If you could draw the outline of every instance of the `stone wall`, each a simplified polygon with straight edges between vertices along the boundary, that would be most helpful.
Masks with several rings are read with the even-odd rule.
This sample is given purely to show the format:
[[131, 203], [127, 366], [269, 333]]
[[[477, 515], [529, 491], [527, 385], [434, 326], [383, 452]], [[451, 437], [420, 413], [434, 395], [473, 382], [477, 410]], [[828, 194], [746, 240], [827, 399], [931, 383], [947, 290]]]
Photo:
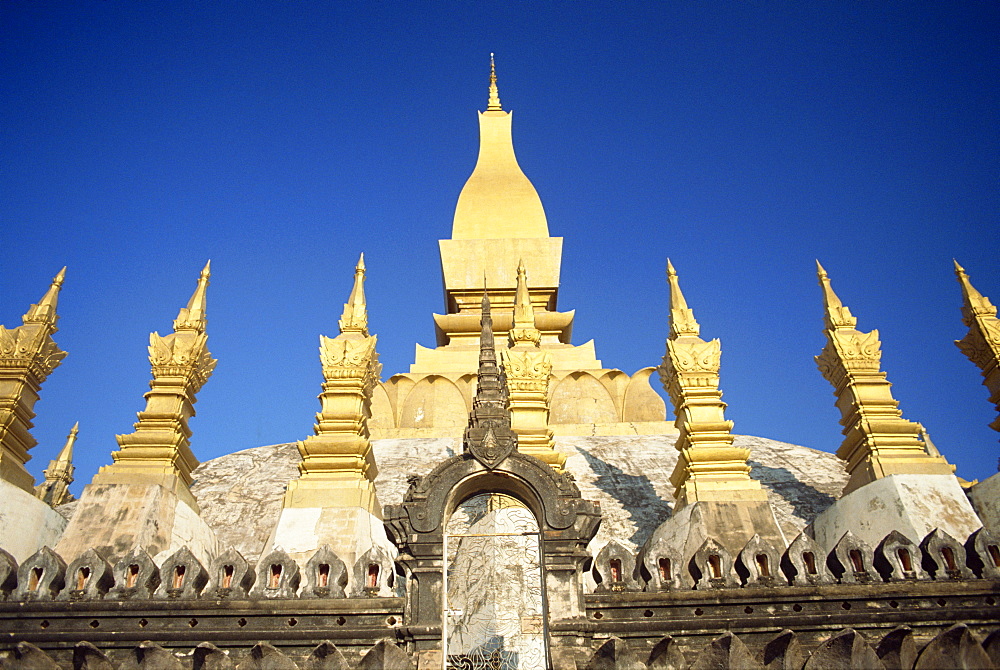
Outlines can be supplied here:
[[[672, 511], [672, 488], [668, 480], [676, 462], [675, 435], [634, 435], [628, 436], [556, 437], [556, 448], [567, 454], [566, 468], [574, 476], [584, 498], [600, 501], [603, 517], [601, 528], [590, 549], [594, 554], [612, 538], [635, 550]], [[194, 472], [195, 481], [192, 490], [202, 509], [202, 516], [216, 532], [222, 546], [233, 546], [251, 561], [261, 553], [280, 512], [285, 484], [297, 476], [298, 452], [293, 443], [248, 449], [202, 463]], [[760, 437], [737, 436], [735, 445], [751, 448], [752, 477], [763, 482], [786, 538], [794, 538], [804, 526], [838, 497], [847, 480], [842, 463], [835, 455]], [[380, 474], [375, 484], [382, 505], [400, 503], [407, 488], [407, 476], [427, 474], [433, 466], [462, 449], [459, 437], [453, 438], [390, 438], [372, 442]]]

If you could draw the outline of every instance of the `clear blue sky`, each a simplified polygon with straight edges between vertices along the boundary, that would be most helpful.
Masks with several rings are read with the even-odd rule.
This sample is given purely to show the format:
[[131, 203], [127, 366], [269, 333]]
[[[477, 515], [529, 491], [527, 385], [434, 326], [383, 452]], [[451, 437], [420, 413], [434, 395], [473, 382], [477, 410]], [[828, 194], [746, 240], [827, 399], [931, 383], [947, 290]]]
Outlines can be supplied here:
[[986, 426], [996, 417], [978, 371], [951, 343], [965, 334], [951, 258], [964, 264], [977, 287], [1000, 303], [998, 272], [1000, 5], [994, 2], [795, 2], [545, 3], [159, 2], [6, 0], [0, 4], [0, 152], [0, 323], [13, 327], [61, 266], [69, 265], [56, 341], [70, 354], [42, 388], [30, 468], [37, 477], [79, 419], [76, 493], [110, 457], [116, 434], [130, 432], [149, 380], [148, 332], [167, 333], [208, 257], [214, 266], [209, 298], [210, 348], [221, 362], [198, 400], [192, 445], [198, 459], [310, 435], [321, 380], [317, 335], [334, 335], [359, 251], [367, 254], [370, 319], [387, 375], [408, 369], [416, 342], [433, 346], [432, 312], [443, 310], [436, 240], [448, 236], [457, 195], [477, 159], [477, 110], [486, 107], [489, 52], [496, 51], [501, 99], [514, 113], [515, 146], [521, 165], [542, 196], [552, 234], [565, 237], [560, 308], [577, 310], [574, 343], [595, 339], [599, 359], [628, 372], [660, 362], [667, 330], [664, 258], [671, 257], [705, 336], [723, 340], [722, 387], [737, 431], [834, 451], [842, 441], [833, 395], [812, 361], [825, 342], [813, 259], [820, 258], [863, 330], [880, 329], [884, 367], [905, 417], [922, 422], [963, 478], [983, 478], [997, 471], [998, 434]]

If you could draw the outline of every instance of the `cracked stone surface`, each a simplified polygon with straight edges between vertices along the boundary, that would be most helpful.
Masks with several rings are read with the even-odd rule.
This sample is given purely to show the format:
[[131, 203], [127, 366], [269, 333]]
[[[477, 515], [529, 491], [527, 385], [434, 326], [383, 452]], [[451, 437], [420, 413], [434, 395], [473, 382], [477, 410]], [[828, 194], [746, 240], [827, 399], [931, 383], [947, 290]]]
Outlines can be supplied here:
[[[566, 467], [575, 477], [584, 497], [600, 501], [604, 519], [590, 550], [596, 552], [612, 538], [635, 550], [672, 511], [672, 488], [668, 480], [676, 462], [675, 435], [556, 437], [556, 447], [567, 455]], [[247, 449], [202, 463], [194, 472], [195, 481], [192, 490], [201, 507], [203, 518], [216, 532], [223, 547], [233, 546], [249, 560], [257, 560], [278, 518], [286, 483], [297, 476], [300, 457], [294, 443]], [[839, 495], [848, 480], [842, 462], [833, 454], [759, 437], [737, 435], [735, 445], [751, 448], [751, 475], [766, 487], [778, 522], [789, 541], [819, 513], [828, 507]], [[406, 476], [426, 474], [437, 464], [462, 449], [458, 438], [392, 438], [372, 441], [379, 472], [376, 484], [381, 504], [399, 503], [407, 488]]]
[[301, 458], [294, 443], [290, 443], [247, 449], [204, 462], [192, 472], [194, 482], [191, 489], [201, 508], [201, 516], [215, 532], [223, 550], [231, 546], [241, 553], [247, 560], [254, 561], [258, 559], [271, 532], [277, 523], [287, 482], [298, 476], [298, 464]]

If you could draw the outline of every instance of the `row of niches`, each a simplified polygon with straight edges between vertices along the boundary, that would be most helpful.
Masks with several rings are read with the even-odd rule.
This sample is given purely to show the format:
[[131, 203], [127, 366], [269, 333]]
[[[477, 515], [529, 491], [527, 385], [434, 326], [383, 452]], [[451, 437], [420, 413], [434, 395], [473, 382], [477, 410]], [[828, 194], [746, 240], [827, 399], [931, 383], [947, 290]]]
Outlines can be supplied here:
[[[735, 558], [716, 540], [708, 538], [686, 563], [673, 547], [662, 543], [644, 546], [637, 555], [613, 540], [602, 548], [590, 566], [599, 592], [770, 587], [842, 583], [847, 584], [932, 580], [1000, 579], [1000, 542], [987, 528], [980, 528], [963, 544], [936, 528], [917, 545], [898, 531], [891, 531], [874, 549], [848, 531], [828, 554], [803, 532], [785, 550], [754, 535]], [[208, 569], [184, 546], [158, 565], [146, 551], [138, 547], [112, 565], [98, 550], [90, 549], [68, 564], [57, 553], [45, 546], [19, 565], [10, 554], [0, 549], [0, 598], [18, 601], [40, 600], [243, 599], [372, 597], [404, 594], [392, 557], [382, 547], [372, 546], [354, 565], [349, 578], [347, 567], [328, 545], [322, 546], [301, 569], [296, 561], [278, 548], [253, 565], [232, 548], [215, 557]]]
[[664, 542], [648, 544], [635, 553], [613, 540], [603, 547], [594, 560], [591, 569], [597, 586], [594, 592], [650, 591], [797, 586], [841, 583], [854, 584], [932, 580], [1000, 579], [1000, 540], [984, 526], [972, 534], [964, 544], [939, 529], [932, 530], [918, 545], [898, 531], [891, 531], [874, 549], [848, 530], [828, 554], [805, 533], [800, 533], [786, 549], [754, 535], [735, 557], [711, 537], [686, 562], [675, 548]]
[[955, 624], [924, 643], [908, 626], [897, 627], [878, 639], [869, 641], [860, 633], [850, 628], [839, 630], [810, 651], [811, 644], [791, 630], [782, 630], [760, 645], [747, 646], [737, 634], [728, 631], [696, 650], [685, 650], [676, 638], [667, 636], [659, 640], [650, 650], [616, 637], [608, 639], [595, 649], [589, 660], [579, 667], [589, 670], [643, 670], [647, 668], [668, 668], [675, 670], [711, 668], [715, 670], [764, 670], [772, 668], [793, 668], [807, 670], [828, 670], [834, 668], [941, 670], [945, 668], [1000, 668], [1000, 630], [993, 630], [981, 642], [965, 624]]
[[[296, 670], [301, 667], [319, 670], [384, 670], [388, 668], [410, 670], [414, 667], [408, 655], [391, 640], [385, 639], [379, 641], [364, 653], [356, 664], [349, 664], [343, 653], [330, 641], [321, 642], [299, 663], [268, 642], [259, 642], [248, 650], [222, 649], [208, 642], [203, 642], [192, 649], [187, 649], [180, 653], [163, 648], [149, 641], [143, 642], [131, 649], [106, 653], [91, 643], [85, 641], [76, 643], [72, 649], [72, 670], [184, 670], [192, 668], [198, 670]], [[41, 648], [26, 642], [20, 642], [5, 656], [0, 652], [0, 663], [5, 670], [62, 670], [65, 666], [58, 663]]]
[[16, 601], [53, 601], [180, 599], [259, 599], [376, 597], [397, 595], [393, 588], [403, 586], [395, 573], [393, 559], [382, 547], [374, 546], [359, 557], [349, 576], [347, 566], [327, 544], [317, 549], [302, 568], [284, 550], [274, 550], [254, 565], [233, 548], [223, 552], [206, 568], [187, 547], [182, 547], [158, 565], [144, 548], [136, 548], [112, 565], [97, 549], [89, 549], [67, 565], [66, 561], [49, 547], [43, 547], [19, 565], [9, 553], [0, 549], [0, 599]]

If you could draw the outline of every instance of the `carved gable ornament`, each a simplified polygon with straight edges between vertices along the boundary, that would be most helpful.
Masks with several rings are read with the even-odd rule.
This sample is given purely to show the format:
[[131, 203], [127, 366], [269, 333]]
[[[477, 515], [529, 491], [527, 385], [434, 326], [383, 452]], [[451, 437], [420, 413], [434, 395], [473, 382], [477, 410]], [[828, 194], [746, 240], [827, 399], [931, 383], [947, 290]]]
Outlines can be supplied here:
[[508, 436], [500, 442], [490, 425], [487, 429], [482, 441], [471, 444], [469, 448], [471, 454], [488, 469], [492, 470], [512, 453], [516, 445], [516, 440]]

